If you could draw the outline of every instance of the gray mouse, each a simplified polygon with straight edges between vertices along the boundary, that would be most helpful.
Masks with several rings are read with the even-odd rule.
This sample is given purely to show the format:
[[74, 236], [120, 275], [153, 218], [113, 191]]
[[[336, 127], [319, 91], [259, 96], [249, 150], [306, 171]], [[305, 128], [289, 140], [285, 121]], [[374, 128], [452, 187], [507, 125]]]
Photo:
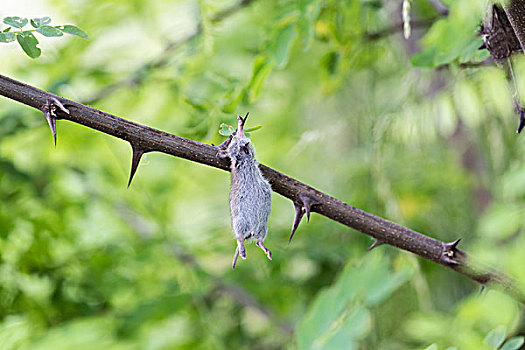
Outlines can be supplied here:
[[271, 252], [263, 243], [267, 233], [267, 225], [271, 209], [271, 196], [272, 190], [270, 184], [263, 176], [258, 166], [258, 162], [255, 158], [255, 148], [244, 132], [244, 125], [249, 113], [244, 118], [238, 115], [238, 127], [231, 137], [220, 146], [219, 157], [229, 157], [231, 161], [231, 177], [230, 206], [233, 232], [237, 240], [237, 245], [233, 260], [232, 266], [234, 270], [239, 255], [246, 260], [246, 255], [244, 241], [256, 241], [257, 246], [261, 248], [271, 261], [272, 257]]

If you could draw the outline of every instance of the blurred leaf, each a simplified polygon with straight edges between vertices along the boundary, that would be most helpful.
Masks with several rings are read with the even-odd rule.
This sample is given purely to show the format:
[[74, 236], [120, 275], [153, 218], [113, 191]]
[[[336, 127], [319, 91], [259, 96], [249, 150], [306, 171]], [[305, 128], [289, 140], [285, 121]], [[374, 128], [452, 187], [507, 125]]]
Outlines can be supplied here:
[[348, 315], [339, 328], [329, 336], [322, 348], [327, 350], [332, 349], [347, 349], [358, 348], [357, 340], [362, 338], [368, 334], [372, 327], [372, 318], [370, 312], [365, 308], [356, 308]]
[[418, 53], [413, 55], [410, 59], [411, 64], [415, 67], [426, 68], [432, 68], [436, 66], [435, 62], [436, 54], [437, 49], [434, 47], [430, 47]]
[[493, 204], [482, 216], [479, 226], [480, 232], [484, 237], [503, 240], [515, 234], [522, 226], [524, 209], [513, 205]]
[[258, 125], [260, 126], [255, 126], [248, 128], [247, 128], [243, 131], [248, 132], [252, 132], [258, 130], [262, 128], [262, 126]]
[[297, 36], [295, 23], [291, 23], [281, 28], [276, 36], [272, 51], [272, 56], [277, 68], [283, 68], [287, 63], [289, 59], [290, 52], [294, 42]]
[[75, 26], [71, 25], [66, 25], [62, 26], [59, 26], [58, 29], [59, 29], [66, 33], [77, 36], [87, 39], [89, 39], [89, 36], [81, 29]]
[[437, 343], [436, 345], [435, 343], [430, 345], [426, 348], [424, 349], [426, 350], [438, 350], [438, 348]]
[[54, 27], [46, 25], [42, 25], [37, 28], [36, 31], [43, 35], [47, 37], [56, 37], [61, 36], [64, 34], [60, 30]]
[[3, 20], [4, 23], [10, 26], [18, 28], [23, 28], [28, 22], [27, 18], [17, 17], [19, 16], [14, 16], [12, 17], [5, 17]]
[[[387, 298], [391, 293], [408, 279], [411, 274], [410, 270], [404, 268], [391, 274], [388, 261], [369, 256], [363, 261], [361, 266], [357, 267], [352, 264], [348, 264], [338, 278], [336, 282], [332, 287], [321, 292], [316, 298], [307, 314], [299, 324], [296, 335], [297, 343], [300, 349], [316, 348], [321, 349], [329, 349], [338, 344], [345, 341], [352, 346], [350, 341], [356, 341], [367, 335], [371, 327], [371, 319], [365, 306], [376, 306]], [[316, 346], [308, 347], [312, 344]]]
[[16, 37], [18, 42], [24, 51], [28, 56], [32, 58], [38, 58], [41, 54], [41, 49], [37, 47], [38, 41], [32, 33], [28, 31], [24, 31], [20, 33], [16, 33]]
[[485, 341], [491, 348], [495, 349], [499, 349], [500, 347], [503, 343], [505, 339], [506, 335], [506, 328], [503, 326], [498, 326], [498, 327], [490, 331], [487, 335], [485, 339]]
[[252, 77], [250, 82], [248, 86], [249, 90], [248, 97], [248, 102], [252, 102], [257, 98], [265, 80], [272, 68], [272, 64], [264, 57], [260, 56], [255, 59], [253, 69]]
[[501, 349], [502, 350], [516, 350], [520, 349], [525, 342], [525, 337], [521, 336], [516, 336], [518, 337], [509, 338], [511, 339], [507, 340]]
[[1, 32], [9, 32], [10, 31], [12, 27], [8, 27]]
[[0, 42], [4, 42], [6, 43], [14, 41], [16, 38], [14, 33], [10, 32], [3, 32], [1, 33], [0, 34]]

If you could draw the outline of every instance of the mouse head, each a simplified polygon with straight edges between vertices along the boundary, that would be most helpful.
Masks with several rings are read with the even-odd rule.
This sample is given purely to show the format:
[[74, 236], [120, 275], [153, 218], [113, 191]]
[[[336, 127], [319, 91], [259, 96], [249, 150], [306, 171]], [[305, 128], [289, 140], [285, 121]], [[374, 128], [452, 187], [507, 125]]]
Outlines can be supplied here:
[[235, 132], [234, 131], [234, 136], [228, 148], [228, 152], [231, 159], [238, 163], [244, 160], [254, 159], [255, 150], [250, 140], [244, 132], [244, 125], [249, 113], [247, 113], [244, 118], [239, 115], [237, 116], [238, 122], [238, 126]]

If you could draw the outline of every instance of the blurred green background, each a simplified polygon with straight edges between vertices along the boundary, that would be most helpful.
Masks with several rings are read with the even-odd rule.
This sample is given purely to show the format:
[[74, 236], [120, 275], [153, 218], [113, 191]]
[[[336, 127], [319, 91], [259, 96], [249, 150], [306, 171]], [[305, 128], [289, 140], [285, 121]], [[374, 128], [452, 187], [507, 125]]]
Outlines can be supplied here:
[[[412, 35], [403, 39], [401, 1], [359, 0], [271, 0], [237, 1], [111, 0], [28, 1], [3, 0], [0, 16], [51, 17], [56, 24], [76, 24], [91, 37], [39, 38], [43, 56], [33, 61], [14, 43], [0, 45], [0, 73], [133, 121], [206, 143], [220, 143], [219, 124], [235, 124], [235, 114], [250, 111], [249, 126], [264, 126], [252, 134], [259, 161], [355, 206], [446, 242], [462, 237], [461, 247], [483, 262], [508, 273], [525, 286], [524, 222], [525, 174], [525, 135], [516, 135], [517, 119], [503, 71], [492, 64], [467, 68], [462, 63], [486, 60], [488, 53], [476, 50], [482, 41], [475, 34], [487, 8], [480, 0], [442, 1], [451, 13], [442, 17], [429, 0], [415, 0], [411, 6]], [[294, 212], [292, 202], [275, 194], [266, 243], [275, 258], [270, 262], [254, 244], [247, 247], [248, 258], [230, 270], [235, 247], [228, 209], [229, 173], [158, 153], [145, 155], [130, 188], [126, 189], [131, 153], [128, 143], [66, 121], [58, 121], [58, 144], [55, 150], [43, 113], [2, 97], [0, 103], [0, 349], [497, 349], [507, 337], [525, 334], [524, 307], [502, 293], [490, 290], [479, 293], [479, 286], [457, 273], [388, 246], [365, 252], [372, 239], [317, 215], [300, 225], [291, 245], [287, 245]], [[519, 57], [514, 61], [519, 89], [525, 92], [525, 61]]]

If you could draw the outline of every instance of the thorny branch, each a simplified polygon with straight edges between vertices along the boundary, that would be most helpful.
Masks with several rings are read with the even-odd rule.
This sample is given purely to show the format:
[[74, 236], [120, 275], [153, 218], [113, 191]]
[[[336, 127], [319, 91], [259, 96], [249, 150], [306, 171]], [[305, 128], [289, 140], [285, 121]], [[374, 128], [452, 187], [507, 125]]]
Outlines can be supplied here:
[[[465, 253], [457, 248], [459, 241], [445, 243], [349, 205], [260, 163], [260, 169], [271, 185], [274, 191], [291, 200], [296, 207], [296, 214], [315, 212], [372, 237], [378, 242], [373, 245], [387, 244], [413, 253], [458, 272], [483, 285], [493, 286], [503, 290], [525, 305], [525, 296], [518, 284], [510, 277], [500, 272], [480, 266]], [[129, 142], [134, 152], [161, 152], [224, 170], [229, 171], [229, 161], [218, 157], [216, 147], [138, 124], [58, 96], [4, 76], [0, 75], [0, 95], [41, 110], [50, 104], [61, 104], [54, 107], [55, 115], [50, 116], [57, 119], [65, 119], [116, 137]], [[69, 112], [65, 112], [60, 105]], [[298, 224], [294, 223], [295, 230]]]

